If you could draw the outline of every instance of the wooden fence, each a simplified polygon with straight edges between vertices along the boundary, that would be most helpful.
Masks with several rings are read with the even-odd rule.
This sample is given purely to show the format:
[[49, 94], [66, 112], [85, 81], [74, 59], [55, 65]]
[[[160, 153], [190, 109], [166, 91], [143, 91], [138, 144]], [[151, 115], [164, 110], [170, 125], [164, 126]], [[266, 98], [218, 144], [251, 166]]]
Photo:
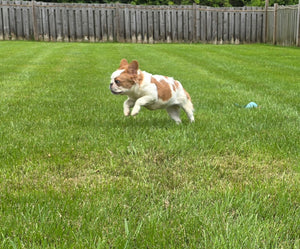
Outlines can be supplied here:
[[178, 6], [140, 6], [120, 4], [71, 4], [49, 3], [30, 1], [0, 1], [0, 40], [21, 40], [62, 41], [79, 41], [102, 42], [110, 41], [147, 43], [164, 42], [197, 42], [221, 44], [226, 43], [273, 43], [285, 45], [299, 45], [299, 6], [289, 6], [285, 7], [276, 5], [272, 7], [214, 8], [196, 5]]

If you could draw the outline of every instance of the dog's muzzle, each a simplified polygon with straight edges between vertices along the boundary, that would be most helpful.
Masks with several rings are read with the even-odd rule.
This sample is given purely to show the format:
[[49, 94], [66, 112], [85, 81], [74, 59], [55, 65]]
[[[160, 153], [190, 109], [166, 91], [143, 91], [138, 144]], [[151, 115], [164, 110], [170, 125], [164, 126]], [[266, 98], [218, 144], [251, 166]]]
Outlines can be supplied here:
[[118, 94], [122, 94], [122, 92], [118, 92], [113, 89], [113, 83], [110, 83], [110, 90], [113, 94], [118, 95]]

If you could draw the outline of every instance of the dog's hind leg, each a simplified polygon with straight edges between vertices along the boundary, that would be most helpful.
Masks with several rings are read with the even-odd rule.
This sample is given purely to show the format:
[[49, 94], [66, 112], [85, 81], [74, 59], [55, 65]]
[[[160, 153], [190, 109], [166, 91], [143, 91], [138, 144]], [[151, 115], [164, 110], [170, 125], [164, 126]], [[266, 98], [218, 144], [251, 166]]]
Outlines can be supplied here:
[[181, 106], [183, 110], [184, 110], [188, 117], [190, 121], [190, 122], [194, 122], [194, 116], [193, 114], [194, 110], [192, 102], [189, 100], [188, 100], [183, 104]]
[[181, 123], [180, 114], [180, 107], [177, 105], [172, 106], [167, 107], [167, 109], [166, 109], [171, 119], [173, 119], [177, 124]]

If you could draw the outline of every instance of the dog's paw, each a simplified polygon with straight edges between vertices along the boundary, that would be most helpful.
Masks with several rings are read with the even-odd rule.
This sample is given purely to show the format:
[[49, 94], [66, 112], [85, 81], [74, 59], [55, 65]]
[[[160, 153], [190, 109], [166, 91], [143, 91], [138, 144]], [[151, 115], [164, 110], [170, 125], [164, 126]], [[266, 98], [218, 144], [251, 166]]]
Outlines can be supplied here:
[[132, 109], [131, 116], [135, 116], [139, 113], [140, 109], [140, 107], [136, 107], [136, 106]]
[[124, 116], [128, 117], [129, 115], [130, 117], [130, 110], [128, 111], [124, 111]]
[[131, 116], [135, 116], [139, 113], [137, 112], [132, 111]]

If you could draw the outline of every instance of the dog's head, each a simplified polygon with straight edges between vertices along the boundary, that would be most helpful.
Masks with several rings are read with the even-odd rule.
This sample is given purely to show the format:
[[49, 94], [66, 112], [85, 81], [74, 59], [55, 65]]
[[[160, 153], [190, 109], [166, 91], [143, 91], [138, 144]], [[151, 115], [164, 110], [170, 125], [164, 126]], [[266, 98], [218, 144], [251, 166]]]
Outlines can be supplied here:
[[110, 89], [113, 94], [126, 94], [134, 85], [139, 84], [140, 84], [142, 80], [142, 76], [140, 72], [139, 71], [139, 66], [137, 61], [135, 60], [130, 63], [125, 59], [122, 59], [119, 67], [111, 76]]

